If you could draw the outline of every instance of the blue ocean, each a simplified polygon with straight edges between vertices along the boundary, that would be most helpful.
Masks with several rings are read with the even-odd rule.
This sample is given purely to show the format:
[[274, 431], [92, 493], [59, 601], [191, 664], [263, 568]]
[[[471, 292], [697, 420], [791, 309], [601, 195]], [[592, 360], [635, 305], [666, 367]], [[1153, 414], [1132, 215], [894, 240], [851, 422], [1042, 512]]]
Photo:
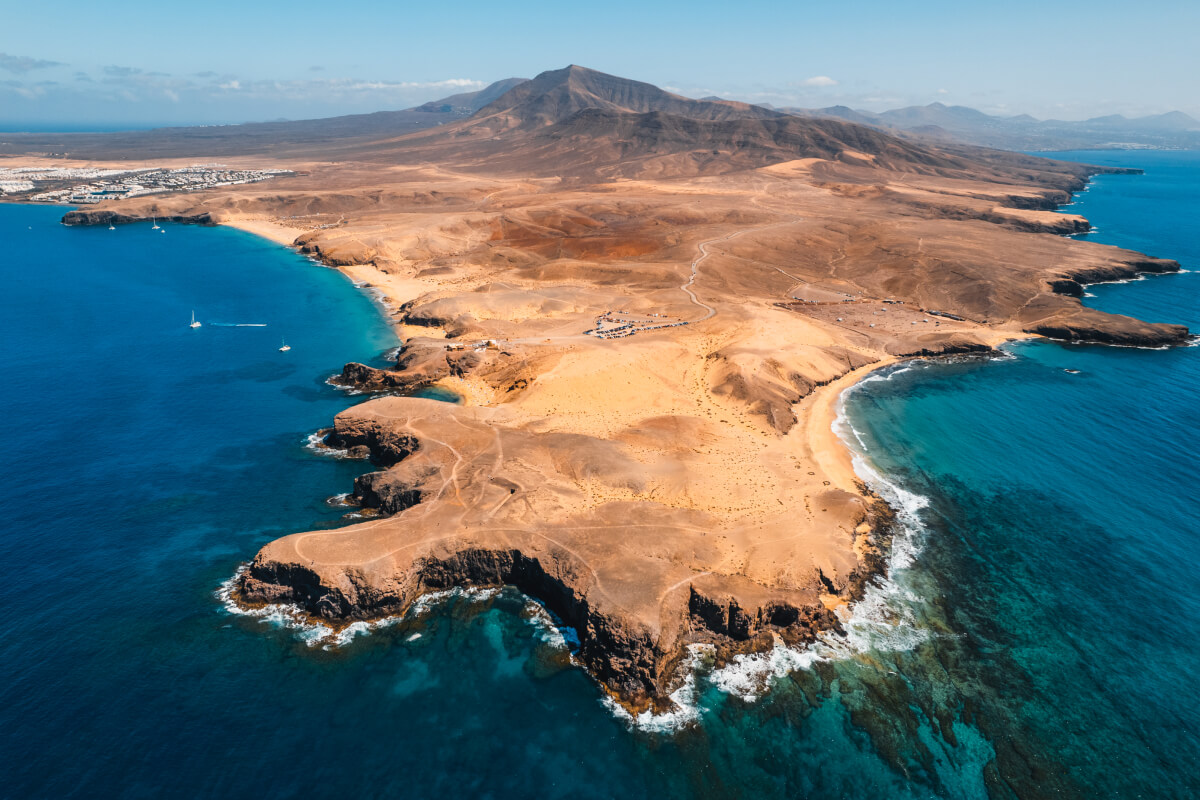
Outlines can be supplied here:
[[[721, 672], [700, 664], [677, 718], [631, 722], [607, 707], [538, 608], [515, 591], [451, 596], [402, 621], [334, 646], [313, 632], [225, 610], [220, 587], [262, 544], [287, 532], [341, 524], [348, 509], [326, 501], [350, 488], [363, 463], [333, 459], [307, 448], [308, 437], [355, 401], [324, 382], [348, 360], [376, 361], [396, 343], [372, 301], [337, 272], [239, 231], [171, 225], [65, 229], [60, 208], [0, 205], [4, 292], [0, 299], [0, 404], [8, 433], [0, 494], [0, 595], [9, 614], [0, 646], [0, 795], [15, 797], [655, 797], [1185, 797], [1196, 794], [1200, 617], [1197, 504], [1200, 347], [1158, 351], [1021, 343], [1003, 358], [905, 364], [847, 394], [843, 427], [873, 485], [903, 511], [892, 571], [850, 621], [851, 639]], [[1088, 238], [1172, 258], [1200, 270], [1195, 220], [1200, 212], [1200, 153], [1088, 152], [1060, 157], [1145, 168], [1144, 176], [1102, 176], [1070, 207], [1098, 226]], [[1112, 311], [1200, 327], [1200, 273], [1091, 288], [1087, 303]]]

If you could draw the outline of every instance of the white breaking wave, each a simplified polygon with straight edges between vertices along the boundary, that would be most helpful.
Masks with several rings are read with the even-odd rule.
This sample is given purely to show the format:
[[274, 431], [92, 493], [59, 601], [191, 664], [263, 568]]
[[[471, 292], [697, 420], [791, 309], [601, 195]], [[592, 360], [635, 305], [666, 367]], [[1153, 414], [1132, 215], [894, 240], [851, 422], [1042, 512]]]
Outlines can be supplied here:
[[713, 672], [709, 677], [710, 682], [724, 693], [738, 697], [747, 702], [755, 701], [766, 689], [770, 681], [800, 670], [809, 669], [817, 662], [827, 657], [821, 653], [816, 645], [808, 648], [790, 648], [777, 638], [769, 652], [735, 656], [731, 662]]
[[263, 622], [283, 628], [297, 631], [299, 638], [311, 647], [334, 635], [335, 631], [329, 626], [311, 621], [298, 607], [288, 604], [273, 604], [257, 608], [244, 608], [233, 600], [233, 591], [236, 583], [246, 570], [246, 566], [242, 565], [235, 572], [233, 576], [219, 586], [216, 595], [227, 612], [234, 615], [256, 618]]
[[325, 440], [329, 431], [318, 431], [308, 435], [305, 439], [305, 448], [319, 455], [344, 458], [350, 455], [348, 450], [335, 448], [328, 445]]
[[[292, 604], [272, 604], [257, 608], [247, 608], [240, 605], [233, 599], [234, 586], [248, 567], [241, 565], [230, 578], [219, 586], [215, 594], [225, 610], [234, 615], [254, 618], [277, 627], [296, 631], [299, 638], [311, 648], [321, 644], [326, 651], [345, 646], [358, 637], [429, 612], [435, 604], [452, 597], [464, 597], [476, 601], [486, 600], [501, 590], [493, 588], [457, 588], [422, 595], [413, 603], [405, 614], [386, 617], [371, 621], [357, 621], [346, 626], [339, 631], [324, 623], [315, 621], [300, 608]], [[413, 641], [422, 635], [418, 632], [408, 637], [405, 641]]]
[[323, 649], [328, 650], [346, 645], [359, 635], [366, 635], [373, 631], [398, 623], [403, 617], [391, 617], [380, 620], [369, 622], [361, 621], [352, 623], [335, 634], [328, 638], [328, 642], [324, 644]]
[[340, 373], [335, 373], [325, 380], [325, 384], [341, 391], [350, 396], [357, 396], [361, 395], [372, 394], [373, 392], [352, 386], [348, 386], [337, 382], [336, 379], [340, 377]]
[[657, 714], [649, 710], [633, 715], [606, 694], [602, 702], [613, 714], [631, 726], [643, 731], [657, 733], [670, 733], [697, 722], [702, 712], [697, 685], [697, 677], [707, 663], [711, 663], [714, 648], [710, 645], [694, 644], [688, 646], [688, 656], [679, 666], [685, 677], [680, 687], [668, 696], [674, 704], [673, 710]]
[[492, 598], [502, 590], [497, 588], [455, 587], [451, 589], [432, 592], [420, 596], [409, 608], [408, 615], [414, 616], [430, 612], [435, 604], [451, 598], [465, 597], [473, 601], [482, 601]]
[[573, 653], [577, 651], [581, 643], [577, 633], [575, 629], [561, 620], [540, 603], [527, 597], [525, 609], [528, 614], [527, 620], [535, 629], [537, 638], [547, 644], [557, 648], [568, 650], [572, 655], [572, 662], [574, 662]]

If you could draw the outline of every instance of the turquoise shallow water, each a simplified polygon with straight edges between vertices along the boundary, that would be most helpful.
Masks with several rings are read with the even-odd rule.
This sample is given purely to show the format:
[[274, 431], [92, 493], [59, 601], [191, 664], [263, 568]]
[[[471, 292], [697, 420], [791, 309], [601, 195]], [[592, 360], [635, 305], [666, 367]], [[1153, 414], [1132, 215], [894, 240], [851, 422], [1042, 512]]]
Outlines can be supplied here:
[[[1010, 360], [915, 365], [866, 385], [849, 399], [849, 413], [874, 465], [898, 484], [929, 499], [917, 561], [896, 577], [920, 599], [910, 603], [922, 625], [944, 630], [941, 636], [906, 656], [909, 674], [920, 679], [945, 667], [944, 700], [958, 705], [999, 751], [995, 775], [1031, 796], [1193, 796], [1198, 790], [1200, 711], [1194, 687], [1200, 678], [1200, 568], [1197, 564], [1200, 453], [1200, 348], [1155, 351], [1026, 343], [1012, 347]], [[1200, 206], [1200, 153], [1091, 152], [1061, 154], [1074, 160], [1145, 168], [1145, 176], [1100, 176], [1069, 210], [1087, 216], [1098, 229], [1084, 238], [1179, 259], [1185, 268], [1200, 268], [1196, 221]], [[1090, 305], [1157, 321], [1183, 322], [1200, 331], [1200, 274], [1193, 273], [1091, 288]]]
[[[225, 229], [68, 229], [56, 224], [62, 209], [0, 206], [5, 294], [0, 297], [0, 407], [8, 424], [0, 499], [0, 597], [11, 612], [0, 646], [0, 755], [4, 796], [389, 797], [779, 797], [1188, 796], [1195, 793], [1197, 641], [1196, 398], [1200, 348], [1151, 352], [1022, 343], [1008, 360], [918, 365], [850, 394], [846, 414], [898, 505], [913, 510], [892, 581], [876, 590], [851, 625], [852, 641], [777, 665], [768, 695], [751, 703], [740, 697], [752, 684], [701, 665], [693, 689], [682, 694], [693, 720], [674, 733], [633, 729], [608, 710], [532, 604], [515, 592], [449, 599], [426, 613], [328, 650], [308, 634], [224, 611], [215, 591], [262, 543], [290, 531], [337, 523], [343, 513], [323, 501], [349, 487], [362, 464], [325, 459], [304, 449], [305, 437], [353, 401], [323, 383], [345, 360], [372, 360], [395, 344], [370, 302], [338, 275], [261, 240]], [[1094, 237], [1200, 266], [1194, 235], [1200, 162], [1193, 154], [1088, 153], [1083, 158], [1146, 167], [1146, 177], [1101, 177], [1075, 208], [1100, 226]], [[1200, 274], [1093, 289], [1101, 308], [1200, 326]], [[215, 322], [265, 322], [267, 328], [223, 328]], [[193, 307], [205, 327], [185, 327]], [[283, 335], [294, 350], [277, 353]]]

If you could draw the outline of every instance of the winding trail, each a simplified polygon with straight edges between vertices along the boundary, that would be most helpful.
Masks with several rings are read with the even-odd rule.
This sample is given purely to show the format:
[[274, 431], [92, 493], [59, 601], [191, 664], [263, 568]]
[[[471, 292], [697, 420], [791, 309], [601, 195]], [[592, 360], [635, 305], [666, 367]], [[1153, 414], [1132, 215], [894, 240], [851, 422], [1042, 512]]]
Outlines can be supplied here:
[[708, 250], [708, 245], [730, 240], [751, 232], [766, 230], [771, 228], [794, 224], [800, 220], [799, 216], [795, 218], [758, 227], [744, 229], [702, 242], [698, 244], [699, 256], [691, 263], [691, 275], [688, 281], [679, 288], [689, 296], [692, 303], [705, 310], [705, 315], [693, 320], [688, 320], [688, 324], [694, 324], [712, 318], [717, 313], [715, 308], [699, 300], [692, 288], [699, 276], [699, 265], [712, 254]]

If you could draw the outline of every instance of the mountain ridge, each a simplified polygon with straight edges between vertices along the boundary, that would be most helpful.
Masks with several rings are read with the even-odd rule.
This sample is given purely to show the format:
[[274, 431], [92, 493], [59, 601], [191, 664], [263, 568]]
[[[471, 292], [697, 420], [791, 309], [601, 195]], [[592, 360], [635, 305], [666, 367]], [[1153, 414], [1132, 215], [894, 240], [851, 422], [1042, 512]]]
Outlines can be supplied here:
[[980, 146], [1019, 151], [1034, 150], [1100, 149], [1107, 147], [1151, 147], [1175, 149], [1200, 149], [1200, 121], [1180, 111], [1131, 118], [1118, 114], [1103, 116], [1080, 121], [1039, 120], [1027, 114], [1004, 117], [985, 113], [971, 107], [934, 102], [923, 106], [911, 106], [879, 112], [851, 109], [843, 105], [816, 109], [788, 108], [781, 110], [807, 118], [838, 118], [901, 134], [912, 134]]

